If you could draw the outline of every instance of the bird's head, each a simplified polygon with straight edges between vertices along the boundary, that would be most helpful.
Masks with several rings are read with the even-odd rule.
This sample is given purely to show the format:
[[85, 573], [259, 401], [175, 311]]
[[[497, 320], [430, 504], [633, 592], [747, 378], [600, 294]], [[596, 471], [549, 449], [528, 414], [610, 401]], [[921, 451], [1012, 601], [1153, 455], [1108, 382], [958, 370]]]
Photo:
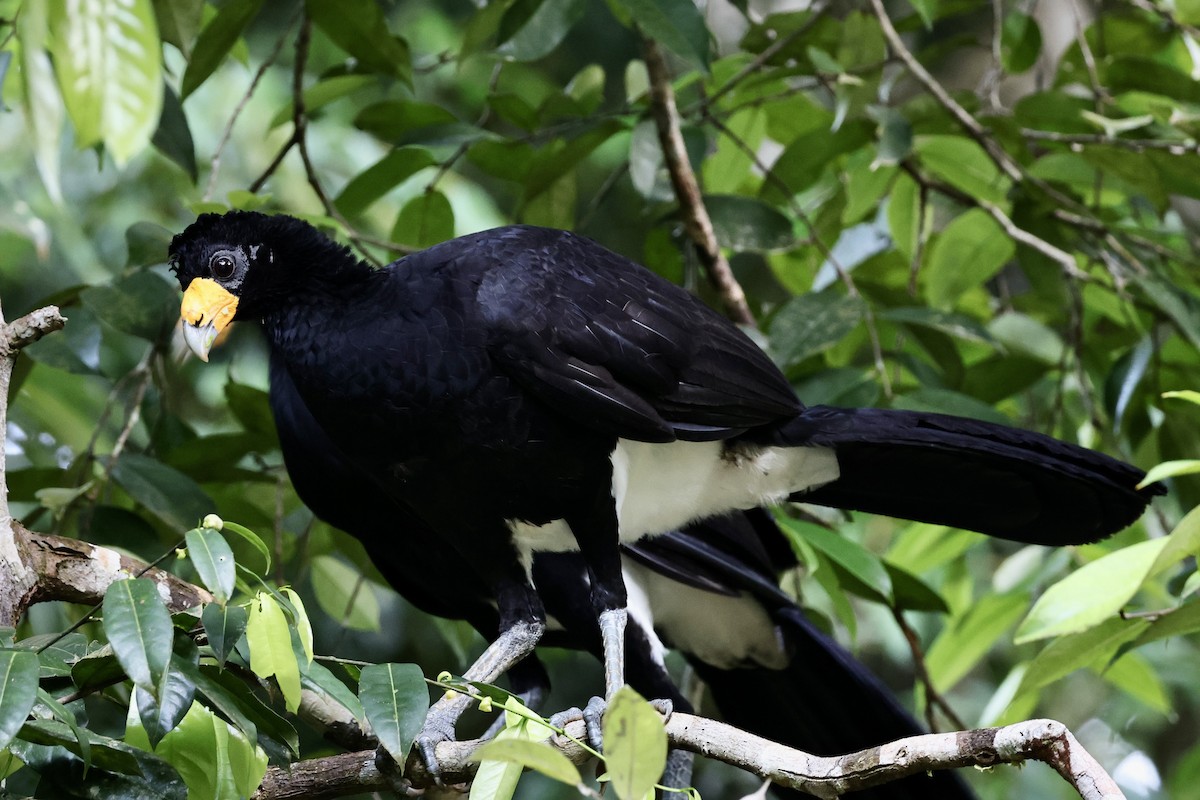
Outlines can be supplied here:
[[324, 236], [308, 223], [292, 217], [235, 210], [224, 214], [204, 214], [171, 241], [167, 259], [184, 292], [181, 309], [184, 337], [191, 350], [205, 361], [218, 334], [234, 320], [260, 320], [278, 311], [307, 288], [306, 275], [325, 269], [334, 270], [347, 259], [354, 262], [347, 249]]

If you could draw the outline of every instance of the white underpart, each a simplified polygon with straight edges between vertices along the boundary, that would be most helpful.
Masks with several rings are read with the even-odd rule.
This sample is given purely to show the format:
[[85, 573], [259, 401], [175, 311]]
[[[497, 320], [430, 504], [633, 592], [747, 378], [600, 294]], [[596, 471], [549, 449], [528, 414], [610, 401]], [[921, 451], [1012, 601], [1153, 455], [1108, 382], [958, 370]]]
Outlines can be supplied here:
[[659, 634], [650, 637], [655, 659], [661, 663], [663, 645], [659, 635], [674, 647], [722, 670], [753, 664], [780, 670], [789, 662], [779, 631], [759, 602], [746, 595], [730, 596], [713, 593], [683, 584], [630, 559], [624, 558], [624, 575], [629, 597], [628, 608], [630, 617], [644, 629]]
[[[726, 446], [724, 442], [694, 442], [648, 443], [620, 439], [611, 456], [613, 467], [612, 493], [617, 507], [620, 541], [628, 542], [682, 528], [688, 523], [733, 511], [778, 503], [792, 494], [829, 483], [839, 476], [837, 461], [832, 449], [815, 447], [759, 447], [747, 445]], [[508, 522], [520, 555], [527, 569], [534, 551], [566, 551], [579, 549], [567, 525], [561, 519], [539, 526], [517, 521]]]
[[[663, 665], [666, 648], [658, 636], [655, 628], [656, 616], [645, 586], [654, 579], [644, 573], [649, 572], [642, 566], [628, 557], [623, 557], [623, 576], [627, 592], [627, 609], [630, 621], [637, 625], [644, 631], [650, 646], [652, 659], [659, 665]], [[661, 581], [670, 581], [663, 576], [657, 575]]]

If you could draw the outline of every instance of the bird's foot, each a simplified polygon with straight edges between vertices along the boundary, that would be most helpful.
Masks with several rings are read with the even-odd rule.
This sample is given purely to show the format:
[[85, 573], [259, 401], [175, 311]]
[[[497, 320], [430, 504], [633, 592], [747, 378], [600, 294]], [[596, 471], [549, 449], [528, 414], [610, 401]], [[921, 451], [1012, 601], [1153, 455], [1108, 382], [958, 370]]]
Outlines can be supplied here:
[[[593, 696], [582, 710], [576, 708], [568, 709], [553, 716], [550, 721], [553, 726], [563, 728], [567, 722], [582, 719], [585, 725], [587, 743], [598, 752], [603, 752], [603, 718], [609, 704], [603, 697]], [[664, 722], [669, 719], [673, 711], [673, 702], [669, 699], [664, 698], [648, 701], [664, 718]]]
[[390, 790], [398, 796], [413, 798], [423, 795], [425, 790], [414, 787], [409, 779], [405, 776], [403, 767], [399, 766], [388, 752], [381, 746], [376, 748], [375, 761], [376, 766], [382, 776], [387, 780]]
[[421, 732], [414, 741], [414, 745], [425, 764], [428, 771], [438, 786], [443, 786], [439, 765], [436, 754], [437, 745], [443, 742], [455, 741], [455, 727], [462, 710], [454, 705], [440, 707], [436, 704], [430, 711]]

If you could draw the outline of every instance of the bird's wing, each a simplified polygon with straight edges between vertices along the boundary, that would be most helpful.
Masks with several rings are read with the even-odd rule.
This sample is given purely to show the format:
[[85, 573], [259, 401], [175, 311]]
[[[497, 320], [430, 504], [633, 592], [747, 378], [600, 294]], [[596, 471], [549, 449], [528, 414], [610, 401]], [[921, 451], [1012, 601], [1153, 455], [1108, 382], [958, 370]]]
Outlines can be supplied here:
[[627, 438], [654, 441], [718, 439], [795, 414], [801, 408], [787, 382], [766, 355], [748, 337], [687, 292], [592, 241], [566, 232], [516, 227], [491, 242], [493, 264], [483, 277], [475, 299], [487, 327], [493, 360], [526, 389], [561, 412], [589, 426]]

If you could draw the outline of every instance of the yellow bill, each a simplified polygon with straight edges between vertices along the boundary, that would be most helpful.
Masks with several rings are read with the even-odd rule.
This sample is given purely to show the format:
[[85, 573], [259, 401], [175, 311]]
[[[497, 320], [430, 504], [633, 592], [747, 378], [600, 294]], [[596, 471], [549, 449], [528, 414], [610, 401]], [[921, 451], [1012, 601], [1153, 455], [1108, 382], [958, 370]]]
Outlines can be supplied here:
[[183, 323], [183, 335], [188, 346], [202, 361], [207, 361], [209, 352], [218, 335], [234, 318], [239, 299], [215, 281], [207, 278], [195, 278], [189, 285], [183, 296], [180, 313]]

